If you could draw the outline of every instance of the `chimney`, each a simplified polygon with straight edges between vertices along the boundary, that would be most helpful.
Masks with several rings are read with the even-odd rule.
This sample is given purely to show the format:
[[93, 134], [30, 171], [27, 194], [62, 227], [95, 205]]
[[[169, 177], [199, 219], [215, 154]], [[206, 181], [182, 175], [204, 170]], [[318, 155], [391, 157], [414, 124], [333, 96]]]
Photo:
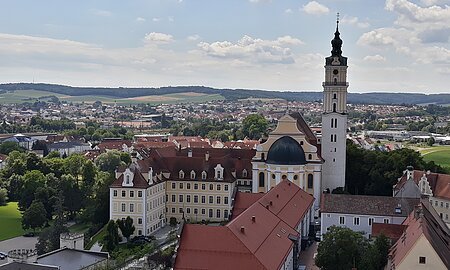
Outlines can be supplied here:
[[148, 182], [151, 183], [152, 183], [153, 171], [152, 167], [149, 167], [148, 176]]
[[192, 157], [192, 149], [188, 149], [188, 157]]
[[205, 156], [205, 160], [208, 161], [209, 161], [209, 151], [206, 151]]
[[242, 225], [240, 229], [241, 233], [245, 233], [245, 227], [243, 226]]
[[256, 221], [256, 216], [252, 216], [252, 222], [255, 223]]
[[270, 204], [271, 207], [273, 204], [273, 202], [271, 200], [269, 204]]

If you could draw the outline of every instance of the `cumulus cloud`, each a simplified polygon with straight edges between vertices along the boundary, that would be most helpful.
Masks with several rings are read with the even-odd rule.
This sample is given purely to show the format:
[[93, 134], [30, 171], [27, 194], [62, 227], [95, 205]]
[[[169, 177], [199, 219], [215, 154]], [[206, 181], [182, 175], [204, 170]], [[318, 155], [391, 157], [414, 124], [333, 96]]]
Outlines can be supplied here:
[[193, 34], [195, 35], [191, 35], [186, 38], [190, 41], [196, 41], [200, 39], [200, 36], [197, 34]]
[[373, 62], [385, 62], [386, 60], [386, 58], [378, 54], [374, 55], [369, 55], [364, 57], [363, 59], [364, 61]]
[[264, 63], [293, 63], [295, 62], [291, 47], [303, 44], [301, 40], [288, 36], [279, 37], [275, 40], [266, 40], [254, 38], [246, 35], [235, 43], [227, 41], [209, 43], [205, 42], [199, 42], [198, 47], [209, 56], [222, 58], [246, 60], [246, 61]]
[[357, 26], [359, 28], [366, 28], [370, 26], [371, 25], [367, 22], [361, 22], [358, 17], [354, 17], [345, 15], [340, 21], [340, 23], [345, 24]]
[[145, 41], [153, 43], [168, 43], [173, 42], [173, 36], [169, 34], [160, 33], [156, 32], [153, 32], [146, 34], [144, 40], [145, 38]]
[[328, 14], [330, 10], [329, 9], [329, 8], [324, 5], [319, 3], [316, 1], [311, 1], [304, 5], [302, 9], [302, 10], [308, 14], [317, 15], [319, 15]]

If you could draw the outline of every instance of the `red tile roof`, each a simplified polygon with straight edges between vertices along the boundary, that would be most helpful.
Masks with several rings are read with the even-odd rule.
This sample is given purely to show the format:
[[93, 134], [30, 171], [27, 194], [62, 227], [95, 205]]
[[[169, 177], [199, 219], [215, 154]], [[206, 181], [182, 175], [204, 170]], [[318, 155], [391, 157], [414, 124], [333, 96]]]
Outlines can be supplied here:
[[407, 226], [406, 225], [398, 224], [393, 224], [377, 223], [373, 223], [372, 226], [372, 236], [375, 237], [379, 236], [382, 234], [391, 239], [392, 243], [394, 243], [398, 240], [405, 230]]
[[422, 235], [426, 238], [447, 268], [450, 269], [450, 230], [442, 220], [434, 209], [427, 200], [422, 200], [420, 204], [408, 217], [403, 223], [407, 227], [404, 233], [396, 243], [391, 247], [389, 255], [389, 269], [395, 269], [409, 253], [410, 251], [415, 245], [417, 241]]
[[244, 211], [257, 201], [266, 194], [262, 193], [253, 193], [241, 192], [237, 192], [235, 197], [235, 201], [232, 212], [232, 216], [231, 216], [230, 220], [232, 220], [237, 217]]
[[[312, 196], [285, 179], [254, 203], [224, 227], [210, 227], [195, 225], [187, 225], [187, 233], [183, 230], [174, 269], [279, 269], [286, 259], [293, 246], [293, 239], [297, 239], [300, 235], [293, 226], [299, 224], [312, 205], [314, 200]], [[230, 252], [230, 248], [239, 252]]]
[[[421, 178], [425, 175], [430, 185], [434, 197], [450, 200], [450, 175], [446, 174], [433, 173], [415, 170], [413, 172], [413, 178], [414, 182], [418, 185]], [[406, 182], [407, 178], [407, 173], [405, 172], [399, 180], [394, 188], [394, 192], [400, 190]]]
[[110, 187], [123, 188], [132, 188], [145, 189], [149, 187], [150, 187], [147, 181], [134, 163], [129, 168], [134, 174], [133, 182], [133, 186], [131, 187], [122, 186], [122, 185], [124, 178], [124, 174], [121, 174], [110, 186]]

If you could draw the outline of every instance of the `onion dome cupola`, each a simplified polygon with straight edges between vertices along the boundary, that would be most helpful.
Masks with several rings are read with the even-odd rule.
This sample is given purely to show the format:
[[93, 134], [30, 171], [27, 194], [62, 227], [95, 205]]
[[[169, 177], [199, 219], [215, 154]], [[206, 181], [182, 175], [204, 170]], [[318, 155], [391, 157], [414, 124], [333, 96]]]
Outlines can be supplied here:
[[268, 152], [266, 163], [270, 164], [285, 165], [303, 165], [307, 164], [304, 151], [300, 144], [296, 140], [291, 137], [287, 136], [283, 136], [274, 142], [270, 148]]

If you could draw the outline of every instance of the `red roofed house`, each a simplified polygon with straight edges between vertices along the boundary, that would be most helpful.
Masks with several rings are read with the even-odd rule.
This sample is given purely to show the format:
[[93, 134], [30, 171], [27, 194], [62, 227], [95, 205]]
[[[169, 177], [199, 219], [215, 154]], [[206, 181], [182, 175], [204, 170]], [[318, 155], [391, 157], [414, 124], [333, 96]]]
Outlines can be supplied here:
[[414, 210], [405, 221], [403, 225], [407, 226], [404, 232], [395, 244], [390, 249], [388, 265], [384, 268], [387, 270], [401, 270], [422, 269], [445, 270], [450, 269], [450, 231], [435, 210], [427, 200], [423, 200]]
[[450, 227], [450, 175], [446, 174], [433, 173], [416, 170], [409, 166], [404, 172], [404, 174], [398, 179], [398, 183], [394, 186], [393, 193], [393, 197], [414, 198], [419, 198], [424, 196], [428, 197], [431, 204], [446, 224]]
[[312, 196], [289, 181], [284, 180], [265, 194], [225, 226], [219, 227], [191, 224], [184, 225], [176, 255], [174, 269], [244, 269], [248, 270], [257, 269], [297, 269], [301, 237], [308, 234], [309, 222], [312, 216], [312, 207], [314, 200]]

